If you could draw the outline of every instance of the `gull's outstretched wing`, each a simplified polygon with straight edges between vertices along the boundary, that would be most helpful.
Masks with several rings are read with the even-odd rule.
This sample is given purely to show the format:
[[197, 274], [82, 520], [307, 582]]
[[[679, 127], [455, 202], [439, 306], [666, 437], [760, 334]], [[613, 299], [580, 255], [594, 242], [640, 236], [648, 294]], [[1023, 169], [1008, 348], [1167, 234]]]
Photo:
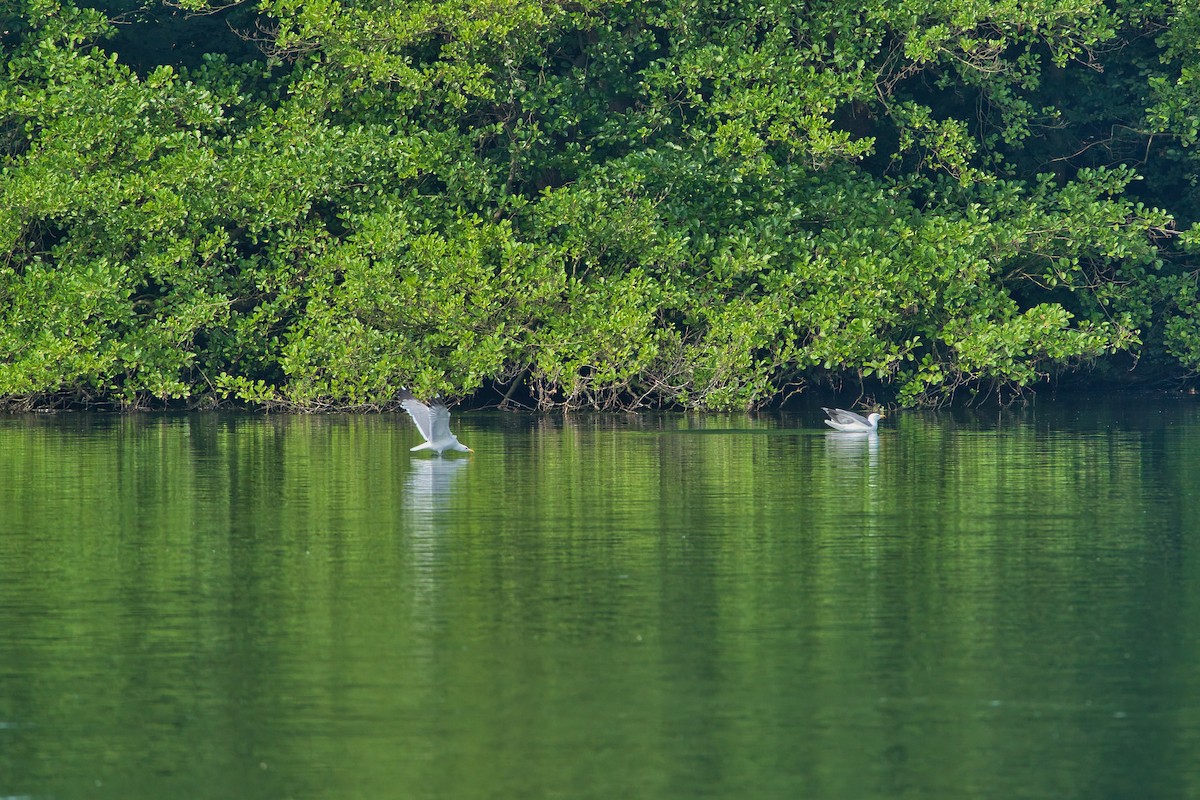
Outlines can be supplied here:
[[400, 404], [412, 418], [422, 436], [428, 441], [433, 441], [434, 423], [432, 419], [431, 409], [411, 395], [407, 395], [401, 399]]
[[450, 413], [447, 407], [441, 403], [437, 403], [428, 409], [431, 428], [431, 435], [429, 438], [433, 441], [442, 441], [453, 437], [450, 431], [449, 425]]

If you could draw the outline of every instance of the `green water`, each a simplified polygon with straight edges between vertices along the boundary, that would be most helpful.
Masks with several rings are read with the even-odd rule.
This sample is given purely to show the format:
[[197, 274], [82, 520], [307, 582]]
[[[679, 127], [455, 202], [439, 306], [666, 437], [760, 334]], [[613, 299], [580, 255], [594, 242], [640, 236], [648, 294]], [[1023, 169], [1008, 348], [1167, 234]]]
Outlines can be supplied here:
[[0, 798], [332, 798], [550, 798], [941, 799], [945, 798], [1200, 798], [1200, 399], [1039, 404], [1021, 412], [895, 414], [876, 438], [825, 433], [812, 413], [749, 417], [460, 415], [454, 425], [474, 456], [440, 458], [407, 452], [418, 438], [406, 416], [326, 417], [44, 415], [0, 418]]

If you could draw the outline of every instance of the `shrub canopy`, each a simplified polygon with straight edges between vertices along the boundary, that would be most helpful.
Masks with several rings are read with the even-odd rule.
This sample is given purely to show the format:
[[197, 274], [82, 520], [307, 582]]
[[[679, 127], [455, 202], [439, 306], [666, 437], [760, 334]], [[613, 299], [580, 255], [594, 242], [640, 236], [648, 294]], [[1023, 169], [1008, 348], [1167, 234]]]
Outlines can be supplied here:
[[11, 403], [209, 404], [225, 400], [302, 409], [389, 406], [402, 386], [419, 395], [491, 392], [548, 407], [754, 408], [815, 383], [840, 382], [901, 404], [939, 403], [962, 391], [1005, 396], [1086, 365], [1094, 379], [1188, 380], [1200, 367], [1200, 292], [1190, 254], [1200, 209], [1195, 144], [1200, 135], [1200, 9], [1191, 3], [929, 1], [463, 0], [177, 0], [173, 5], [10, 0], [0, 19], [0, 394]]

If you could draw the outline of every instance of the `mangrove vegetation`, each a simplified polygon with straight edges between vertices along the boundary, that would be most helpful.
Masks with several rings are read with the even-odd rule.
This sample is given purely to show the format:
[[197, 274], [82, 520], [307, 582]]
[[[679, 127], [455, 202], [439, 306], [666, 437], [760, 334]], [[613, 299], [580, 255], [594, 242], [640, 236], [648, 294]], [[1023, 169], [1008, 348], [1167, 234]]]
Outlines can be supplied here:
[[101, 405], [122, 408], [234, 404], [297, 409], [390, 407], [403, 386], [415, 393], [553, 408], [753, 409], [823, 385], [899, 405], [938, 404], [959, 395], [1007, 398], [1060, 379], [1182, 387], [1200, 370], [1200, 298], [1194, 225], [1200, 217], [1200, 6], [1191, 0], [329, 0], [0, 0], [0, 395], [10, 407]]

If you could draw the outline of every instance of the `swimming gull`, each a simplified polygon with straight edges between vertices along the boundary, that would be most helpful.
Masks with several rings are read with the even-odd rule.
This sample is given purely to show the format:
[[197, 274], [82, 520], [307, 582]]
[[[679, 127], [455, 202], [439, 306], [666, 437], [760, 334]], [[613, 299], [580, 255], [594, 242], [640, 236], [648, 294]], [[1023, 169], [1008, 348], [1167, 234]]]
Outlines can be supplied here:
[[822, 407], [829, 417], [823, 422], [838, 431], [847, 432], [872, 433], [877, 432], [877, 425], [883, 415], [879, 413], [872, 413], [866, 417], [851, 411], [840, 409]]
[[409, 449], [412, 451], [431, 450], [440, 455], [447, 450], [466, 452], [473, 452], [470, 448], [460, 443], [455, 435], [449, 429], [450, 412], [444, 403], [436, 402], [431, 405], [426, 405], [406, 391], [400, 394], [400, 404], [413, 419], [419, 431], [426, 441]]

